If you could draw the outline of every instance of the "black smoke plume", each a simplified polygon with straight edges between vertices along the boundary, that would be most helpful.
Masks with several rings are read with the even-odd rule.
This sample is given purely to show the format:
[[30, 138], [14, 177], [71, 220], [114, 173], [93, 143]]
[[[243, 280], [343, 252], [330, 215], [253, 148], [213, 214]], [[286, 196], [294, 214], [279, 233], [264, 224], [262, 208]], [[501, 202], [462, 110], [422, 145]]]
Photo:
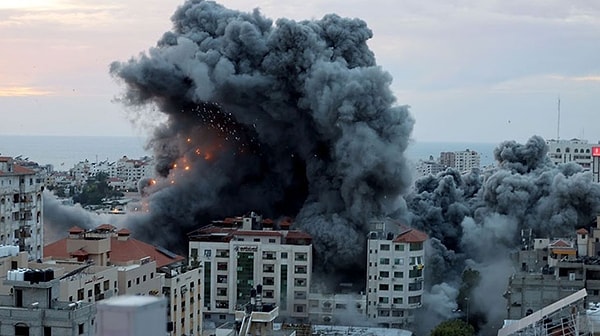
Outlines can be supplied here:
[[464, 314], [467, 302], [458, 302], [454, 292], [440, 289], [450, 286], [458, 290], [461, 285], [461, 273], [467, 268], [477, 270], [481, 276], [479, 284], [469, 294], [470, 315], [485, 317], [480, 320], [472, 317], [471, 322], [481, 329], [482, 334], [495, 334], [505, 316], [505, 301], [501, 294], [507, 289], [508, 278], [514, 270], [509, 259], [509, 252], [520, 249], [520, 231], [530, 228], [536, 237], [572, 237], [576, 229], [589, 226], [600, 211], [600, 185], [593, 182], [591, 174], [583, 171], [579, 165], [572, 163], [555, 166], [547, 156], [548, 148], [543, 138], [535, 135], [524, 144], [508, 141], [501, 143], [494, 151], [497, 167], [482, 173], [478, 170], [462, 175], [451, 169], [437, 175], [421, 178], [415, 182], [414, 192], [406, 196], [406, 203], [409, 210], [407, 216], [412, 225], [430, 234], [429, 267], [426, 267], [426, 278], [430, 289], [424, 301], [433, 315], [451, 318], [456, 317], [456, 311], [447, 308], [444, 315], [439, 307], [461, 307]]
[[313, 235], [318, 264], [324, 269], [339, 270], [365, 267], [362, 253], [369, 220], [385, 215], [395, 200], [410, 185], [410, 173], [403, 153], [407, 146], [413, 123], [407, 107], [397, 105], [390, 90], [391, 76], [378, 66], [366, 42], [373, 34], [364, 21], [328, 15], [319, 20], [301, 21], [279, 19], [274, 23], [257, 12], [245, 13], [228, 9], [213, 2], [192, 0], [181, 6], [172, 17], [173, 29], [163, 35], [154, 48], [128, 61], [112, 63], [110, 73], [125, 84], [126, 90], [120, 100], [135, 109], [156, 107], [168, 120], [154, 131], [150, 144], [158, 161], [158, 171], [162, 177], [154, 186], [147, 187], [150, 214], [130, 227], [137, 233], [170, 248], [181, 242], [181, 235], [214, 219], [255, 211], [269, 217], [296, 216], [296, 225]]

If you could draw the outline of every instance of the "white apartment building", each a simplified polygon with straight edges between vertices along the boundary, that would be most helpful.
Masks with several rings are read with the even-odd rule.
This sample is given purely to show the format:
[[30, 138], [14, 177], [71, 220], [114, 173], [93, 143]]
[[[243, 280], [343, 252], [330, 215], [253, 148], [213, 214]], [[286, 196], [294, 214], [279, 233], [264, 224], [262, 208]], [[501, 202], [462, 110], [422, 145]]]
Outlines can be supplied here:
[[42, 257], [43, 253], [43, 203], [42, 192], [44, 188], [42, 178], [34, 171], [16, 164], [11, 157], [0, 157], [0, 245], [18, 245], [21, 251], [28, 251], [30, 259], [38, 259]]
[[368, 317], [376, 322], [380, 327], [403, 328], [414, 322], [414, 310], [421, 307], [423, 291], [424, 243], [428, 238], [426, 234], [396, 222], [385, 220], [372, 222], [372, 231], [368, 234], [367, 247], [367, 300], [366, 313]]
[[586, 171], [591, 170], [593, 158], [592, 157], [592, 150], [593, 144], [588, 143], [588, 141], [574, 138], [570, 140], [553, 140], [555, 139], [546, 140], [546, 144], [548, 145], [548, 156], [554, 164], [558, 164], [572, 162], [579, 164]]
[[480, 154], [478, 152], [466, 149], [468, 150], [462, 151], [458, 151], [454, 152], [455, 154], [455, 167], [459, 172], [464, 173], [470, 172], [473, 168], [480, 168], [481, 164]]
[[266, 307], [275, 306], [279, 307], [279, 315], [293, 320], [306, 320], [308, 316], [308, 295], [311, 282], [312, 264], [312, 237], [304, 232], [289, 230], [290, 222], [282, 221], [277, 225], [270, 219], [264, 219], [260, 216], [253, 213], [245, 217], [227, 218], [221, 221], [216, 221], [189, 234], [189, 245], [190, 265], [202, 265], [204, 274], [204, 322], [211, 321], [219, 324], [234, 321], [235, 311], [250, 301], [251, 290], [262, 284], [262, 302]]
[[420, 160], [416, 165], [416, 176], [419, 177], [430, 175], [435, 175], [445, 170], [447, 166], [443, 165], [435, 160], [431, 156], [429, 160]]

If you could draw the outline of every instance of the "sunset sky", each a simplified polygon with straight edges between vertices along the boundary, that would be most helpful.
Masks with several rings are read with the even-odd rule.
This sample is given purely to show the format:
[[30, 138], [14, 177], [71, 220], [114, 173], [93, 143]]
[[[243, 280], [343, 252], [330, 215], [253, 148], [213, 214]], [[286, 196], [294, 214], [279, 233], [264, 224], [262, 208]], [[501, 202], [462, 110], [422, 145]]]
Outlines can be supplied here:
[[[416, 123], [412, 137], [417, 141], [458, 141], [495, 142], [507, 139], [522, 141], [534, 134], [553, 139], [557, 133], [557, 99], [561, 99], [561, 138], [581, 137], [596, 143], [600, 138], [600, 2], [543, 0], [521, 1], [436, 0], [428, 1], [384, 0], [314, 0], [302, 1], [280, 0], [227, 0], [218, 2], [229, 8], [250, 11], [257, 6], [264, 15], [274, 20], [282, 16], [298, 20], [319, 18], [328, 13], [364, 19], [373, 31], [374, 37], [369, 44], [376, 55], [378, 63], [394, 77], [393, 87], [398, 103], [410, 105]], [[0, 60], [0, 134], [49, 135], [145, 135], [146, 129], [133, 127], [123, 106], [113, 101], [123, 90], [123, 86], [109, 76], [108, 67], [111, 62], [126, 60], [148, 50], [171, 27], [170, 16], [182, 1], [168, 0], [87, 1], [81, 0], [4, 0], [0, 2], [0, 42], [3, 51]]]

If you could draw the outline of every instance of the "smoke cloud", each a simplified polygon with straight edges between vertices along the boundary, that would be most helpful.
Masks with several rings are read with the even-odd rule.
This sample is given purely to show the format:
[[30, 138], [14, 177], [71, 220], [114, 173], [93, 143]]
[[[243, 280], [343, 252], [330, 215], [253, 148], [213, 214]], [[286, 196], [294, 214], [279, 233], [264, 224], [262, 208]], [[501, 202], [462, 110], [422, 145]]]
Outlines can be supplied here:
[[[485, 333], [486, 328], [497, 329], [505, 317], [503, 293], [506, 289], [508, 278], [514, 270], [509, 259], [510, 252], [520, 248], [520, 231], [530, 228], [537, 237], [563, 237], [572, 236], [577, 228], [588, 227], [600, 210], [600, 185], [592, 182], [592, 175], [574, 163], [555, 166], [547, 156], [547, 146], [544, 139], [534, 135], [524, 145], [511, 140], [501, 143], [494, 152], [498, 167], [482, 173], [476, 170], [464, 175], [450, 169], [435, 176], [424, 177], [415, 182], [414, 192], [405, 197], [409, 213], [405, 215], [413, 225], [425, 231], [432, 237], [426, 274], [429, 286], [428, 301], [424, 301], [424, 305], [433, 304], [437, 307], [447, 307], [453, 300], [451, 296], [434, 295], [439, 292], [438, 284], [447, 284], [461, 288], [461, 272], [468, 268], [478, 271], [481, 277], [476, 287], [472, 289], [469, 303], [472, 315], [479, 314], [483, 319], [470, 319]], [[466, 303], [456, 302], [459, 306]]]
[[374, 55], [365, 42], [373, 35], [364, 21], [328, 15], [319, 20], [296, 21], [281, 19], [274, 22], [257, 12], [245, 13], [228, 9], [213, 2], [195, 0], [186, 2], [172, 15], [173, 29], [165, 33], [154, 48], [126, 62], [114, 62], [110, 68], [111, 74], [124, 83], [126, 90], [120, 100], [139, 115], [141, 107], [156, 108], [167, 116], [167, 121], [154, 130], [150, 145], [158, 161], [158, 171], [162, 177], [155, 186], [147, 187], [150, 215], [147, 222], [130, 225], [135, 233], [172, 248], [181, 241], [181, 235], [214, 219], [254, 211], [273, 218], [285, 215], [295, 216], [297, 226], [313, 235], [317, 261], [322, 269], [341, 270], [364, 266], [362, 252], [370, 218], [384, 216], [396, 199], [410, 184], [410, 171], [403, 155], [414, 123], [406, 106], [397, 105], [390, 89], [391, 76], [376, 64]]

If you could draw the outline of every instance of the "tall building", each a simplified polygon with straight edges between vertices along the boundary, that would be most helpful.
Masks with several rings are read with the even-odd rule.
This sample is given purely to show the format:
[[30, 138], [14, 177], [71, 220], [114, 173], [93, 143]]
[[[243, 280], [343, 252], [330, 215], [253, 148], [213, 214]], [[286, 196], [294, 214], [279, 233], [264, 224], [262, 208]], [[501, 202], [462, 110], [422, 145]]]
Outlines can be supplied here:
[[416, 166], [416, 173], [417, 177], [430, 175], [436, 175], [441, 172], [445, 170], [447, 166], [440, 163], [434, 160], [431, 155], [429, 160], [419, 160]]
[[475, 168], [480, 168], [481, 164], [481, 160], [479, 152], [467, 149], [463, 151], [447, 152], [441, 152], [440, 155], [439, 162], [442, 166], [454, 168], [462, 173], [466, 173], [470, 171]]
[[17, 244], [21, 251], [28, 251], [30, 259], [38, 259], [43, 257], [43, 201], [42, 192], [44, 187], [42, 179], [35, 171], [16, 164], [11, 157], [0, 157], [0, 244], [7, 245]]
[[252, 289], [262, 284], [262, 300], [265, 304], [278, 306], [280, 316], [293, 319], [304, 320], [308, 318], [308, 294], [311, 282], [312, 264], [312, 237], [304, 232], [289, 229], [291, 223], [285, 220], [278, 223], [265, 219], [254, 213], [247, 216], [226, 219], [198, 229], [189, 234], [189, 245], [190, 265], [202, 265], [204, 272], [204, 322], [211, 321], [216, 323], [233, 322], [236, 310], [249, 301]]
[[21, 270], [11, 270], [8, 274], [8, 279], [4, 281], [4, 285], [11, 287], [12, 295], [0, 295], [0, 335], [29, 336], [64, 335], [94, 335], [93, 323], [96, 311], [95, 307], [92, 303], [82, 302], [66, 302], [59, 300], [60, 284], [58, 279], [54, 279], [49, 273], [28, 271], [30, 275]]
[[423, 284], [424, 279], [423, 272], [425, 255], [424, 250], [424, 242], [429, 238], [425, 233], [390, 220], [371, 222], [371, 230], [368, 235], [367, 244], [367, 298], [366, 315], [380, 326], [384, 327], [399, 328], [405, 327], [414, 322], [414, 311], [421, 307], [424, 289]]

